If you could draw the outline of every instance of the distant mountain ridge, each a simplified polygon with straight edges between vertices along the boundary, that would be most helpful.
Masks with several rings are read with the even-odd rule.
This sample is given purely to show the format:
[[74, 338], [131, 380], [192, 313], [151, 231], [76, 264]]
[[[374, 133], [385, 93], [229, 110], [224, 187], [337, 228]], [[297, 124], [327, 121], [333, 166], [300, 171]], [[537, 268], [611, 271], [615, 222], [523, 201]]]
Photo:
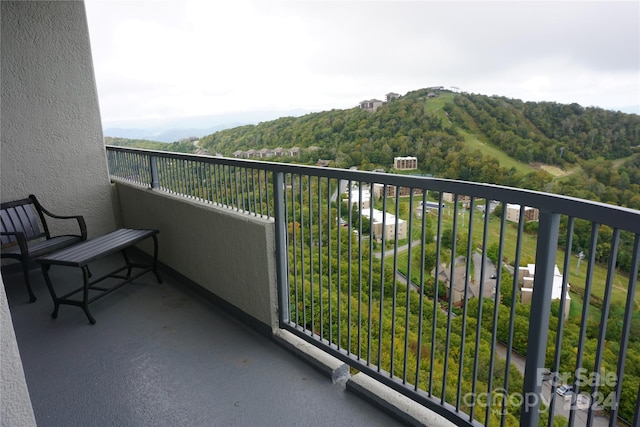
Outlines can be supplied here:
[[137, 140], [146, 140], [164, 142], [175, 142], [185, 138], [194, 137], [201, 137], [219, 131], [249, 124], [254, 124], [287, 116], [299, 116], [309, 113], [309, 110], [295, 109], [293, 110], [253, 111], [245, 112], [235, 112], [222, 114], [165, 119], [153, 119], [134, 123], [118, 122], [105, 123], [103, 132], [105, 137], [122, 138]]
[[105, 137], [119, 138], [123, 138], [135, 140], [147, 140], [168, 143], [175, 142], [185, 138], [194, 137], [201, 137], [222, 130], [244, 125], [249, 123], [238, 122], [219, 125], [206, 128], [177, 128], [165, 129], [131, 128], [107, 128], [103, 131]]

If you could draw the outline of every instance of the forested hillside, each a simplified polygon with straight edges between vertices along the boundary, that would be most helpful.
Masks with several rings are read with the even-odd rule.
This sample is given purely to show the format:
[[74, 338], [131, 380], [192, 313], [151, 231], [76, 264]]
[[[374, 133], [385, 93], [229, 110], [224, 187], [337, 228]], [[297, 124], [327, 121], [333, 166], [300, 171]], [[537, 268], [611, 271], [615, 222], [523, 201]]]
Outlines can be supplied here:
[[[568, 105], [546, 102], [527, 102], [503, 97], [456, 93], [432, 89], [413, 91], [370, 112], [359, 108], [312, 113], [301, 117], [285, 117], [272, 121], [220, 131], [200, 139], [200, 146], [211, 152], [231, 157], [236, 150], [301, 147], [303, 151], [297, 162], [313, 164], [319, 159], [332, 160], [332, 166], [347, 168], [354, 166], [364, 170], [383, 169], [390, 172], [394, 156], [414, 156], [418, 158], [419, 173], [446, 178], [492, 183], [551, 192], [640, 209], [640, 116], [572, 104]], [[189, 146], [174, 149], [178, 151], [194, 149]], [[174, 150], [169, 143], [163, 150]], [[304, 150], [309, 147], [320, 147], [316, 150]]]
[[[545, 102], [537, 103], [504, 98], [423, 89], [414, 91], [371, 112], [357, 108], [316, 113], [297, 118], [288, 117], [268, 122], [221, 131], [203, 138], [200, 143], [211, 152], [220, 152], [229, 157], [236, 150], [320, 146], [318, 151], [303, 151], [302, 162], [314, 163], [319, 159], [332, 159], [337, 167], [347, 168], [353, 166], [366, 170], [381, 168], [389, 170], [395, 156], [417, 156], [420, 173], [447, 178], [493, 183], [554, 192], [640, 209], [640, 116], [594, 108]], [[556, 171], [552, 175], [545, 170]]]

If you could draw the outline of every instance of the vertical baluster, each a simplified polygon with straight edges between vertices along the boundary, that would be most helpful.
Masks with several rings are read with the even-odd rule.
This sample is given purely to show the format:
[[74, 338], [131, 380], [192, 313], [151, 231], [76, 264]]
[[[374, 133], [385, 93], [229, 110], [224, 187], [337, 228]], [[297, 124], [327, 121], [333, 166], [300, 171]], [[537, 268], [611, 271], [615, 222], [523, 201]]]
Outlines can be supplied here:
[[289, 289], [288, 285], [289, 279], [287, 240], [287, 219], [285, 193], [285, 175], [281, 172], [274, 173], [273, 182], [275, 227], [276, 248], [278, 285], [279, 321], [283, 324], [290, 323], [290, 318]]
[[[408, 238], [407, 261], [406, 290], [405, 315], [404, 350], [403, 365], [403, 373], [402, 378], [403, 384], [407, 384], [407, 378], [409, 343], [409, 331], [411, 330], [410, 321], [410, 305], [411, 295], [410, 295], [412, 284], [411, 274], [412, 252], [413, 211], [414, 201], [414, 188], [409, 188], [410, 193], [409, 198], [409, 215], [407, 229]], [[398, 246], [397, 241], [395, 246]]]
[[458, 197], [457, 193], [454, 197], [454, 206], [452, 230], [451, 243], [451, 261], [449, 281], [449, 297], [447, 315], [446, 340], [445, 347], [443, 376], [441, 398], [440, 396], [441, 404], [445, 402], [446, 395], [447, 379], [449, 355], [450, 351], [451, 333], [452, 308], [451, 299], [455, 285], [454, 275], [455, 269], [456, 247], [457, 228], [458, 226], [457, 220], [458, 204]]
[[[495, 350], [497, 338], [497, 330], [499, 309], [501, 300], [500, 297], [501, 289], [502, 267], [504, 247], [505, 230], [506, 224], [506, 215], [502, 214], [501, 219], [499, 237], [498, 262], [496, 266], [496, 271], [494, 303], [494, 307], [492, 321], [491, 344], [491, 348], [489, 364], [488, 387], [488, 395], [491, 396], [487, 401], [487, 406], [485, 414], [485, 425], [489, 425], [490, 418], [489, 417], [492, 411], [491, 405], [493, 402], [493, 381], [495, 354]], [[486, 260], [486, 247], [483, 247], [482, 259], [483, 267]], [[486, 199], [485, 209], [486, 214], [490, 210], [490, 201]], [[472, 205], [469, 220], [473, 222], [473, 207]], [[488, 221], [489, 215], [485, 214], [485, 222]], [[522, 206], [520, 211], [524, 211], [524, 206]], [[480, 298], [483, 297], [481, 293]]]
[[312, 178], [309, 174], [305, 176], [307, 183], [307, 194], [308, 202], [307, 200], [308, 212], [308, 225], [309, 247], [309, 264], [310, 300], [311, 332], [312, 336], [315, 331], [315, 309], [314, 305], [315, 301], [314, 296], [314, 254], [313, 247], [314, 249], [313, 219], [312, 184]]
[[[458, 370], [458, 383], [456, 395], [456, 410], [460, 410], [460, 406], [462, 402], [462, 395], [463, 371], [465, 356], [465, 346], [467, 333], [466, 329], [467, 323], [469, 291], [470, 283], [470, 269], [473, 252], [472, 242], [474, 221], [473, 220], [475, 198], [471, 197], [470, 212], [468, 226], [468, 233], [466, 257], [465, 277], [465, 281], [463, 297], [462, 316], [460, 339], [460, 344]], [[451, 296], [454, 290], [450, 287], [450, 294]], [[483, 296], [478, 295], [478, 299]], [[482, 255], [484, 257], [484, 251]]]
[[361, 353], [362, 349], [362, 289], [363, 270], [362, 269], [362, 242], [363, 232], [362, 228], [363, 198], [363, 183], [359, 181], [358, 213], [357, 211], [358, 225], [358, 236], [357, 240], [358, 244], [358, 299], [357, 312], [358, 316], [357, 325], [357, 359], [360, 360], [362, 355]]
[[[335, 219], [332, 215], [331, 205], [332, 193], [331, 178], [327, 178], [327, 223], [328, 225], [327, 230], [328, 242], [327, 247], [328, 269], [327, 273], [328, 277], [328, 312], [327, 316], [328, 320], [327, 322], [328, 328], [328, 338], [329, 344], [333, 343], [333, 322], [332, 291], [333, 285], [332, 264], [333, 254], [331, 242], [332, 242], [332, 234], [331, 225]], [[339, 228], [339, 213], [337, 218], [338, 224], [336, 228]], [[339, 180], [337, 188], [339, 189]]]
[[[442, 236], [442, 217], [444, 208], [443, 207], [443, 195], [441, 191], [438, 198], [438, 216], [437, 225], [436, 248], [436, 255], [434, 281], [434, 299], [432, 316], [431, 337], [430, 366], [430, 372], [427, 392], [430, 397], [433, 395], [433, 379], [434, 375], [435, 353], [436, 331], [439, 302], [439, 285], [440, 263], [441, 240]], [[446, 375], [446, 368], [444, 372]]]
[[[514, 265], [514, 273], [512, 285], [512, 294], [510, 304], [510, 313], [508, 331], [508, 338], [506, 352], [505, 370], [504, 387], [505, 393], [509, 392], [510, 369], [513, 346], [516, 309], [516, 304], [518, 292], [518, 284], [519, 268], [521, 257], [522, 238], [524, 229], [524, 208], [520, 210], [518, 224], [518, 231], [516, 243], [516, 249]], [[503, 410], [501, 421], [501, 427], [504, 427], [506, 420], [506, 411]], [[502, 405], [504, 409], [507, 405], [507, 394], [502, 395]], [[489, 211], [485, 210], [485, 215], [489, 215]]]
[[[396, 315], [397, 293], [397, 285], [398, 257], [397, 245], [398, 241], [398, 230], [399, 226], [398, 222], [399, 212], [399, 196], [401, 187], [395, 185], [395, 202], [394, 235], [393, 263], [392, 288], [392, 298], [391, 302], [392, 306], [391, 326], [390, 361], [390, 367], [389, 372], [391, 377], [395, 377], [395, 353]], [[387, 214], [385, 210], [382, 217], [386, 217]]]
[[348, 194], [347, 193], [348, 204], [347, 211], [348, 215], [347, 226], [348, 231], [347, 240], [347, 258], [348, 262], [347, 271], [348, 284], [347, 299], [347, 349], [348, 353], [352, 353], [352, 336], [351, 332], [352, 320], [352, 288], [353, 284], [352, 275], [352, 240], [353, 234], [352, 223], [353, 215], [352, 192], [352, 186], [353, 182], [349, 179], [347, 188]]
[[[587, 277], [585, 287], [583, 300], [587, 302], [591, 300], [591, 293], [593, 274], [595, 266], [595, 261], [599, 224], [593, 222], [592, 225], [589, 253], [589, 259], [587, 269]], [[586, 333], [588, 321], [589, 309], [589, 304], [585, 303], [583, 306], [581, 321], [580, 332], [577, 351], [576, 364], [576, 371], [582, 367], [583, 354], [582, 354], [586, 340]], [[569, 426], [572, 426], [575, 420], [575, 411], [570, 411], [569, 418]], [[536, 263], [536, 279], [538, 272], [538, 267]], [[527, 367], [529, 367], [529, 362], [527, 359]], [[538, 281], [534, 279], [534, 284]]]
[[382, 352], [384, 325], [383, 318], [384, 320], [385, 278], [384, 272], [385, 270], [385, 257], [386, 235], [386, 224], [387, 196], [388, 186], [385, 182], [382, 187], [383, 196], [382, 225], [380, 230], [381, 240], [381, 255], [380, 259], [381, 265], [380, 284], [379, 323], [378, 352], [377, 356], [378, 364], [378, 372], [382, 369], [383, 365]]
[[531, 306], [528, 336], [523, 392], [524, 399], [521, 411], [521, 424], [529, 426], [537, 426], [539, 417], [539, 411], [541, 400], [541, 383], [539, 379], [539, 369], [544, 368], [551, 304], [551, 295], [558, 240], [560, 215], [546, 210], [541, 210], [538, 231], [538, 237], [536, 249], [536, 266], [534, 278], [534, 285]]
[[[318, 201], [317, 205], [318, 225], [318, 233], [317, 237], [318, 241], [318, 256], [317, 260], [318, 266], [318, 279], [319, 299], [318, 303], [319, 307], [319, 332], [320, 340], [324, 339], [324, 328], [323, 297], [323, 253], [322, 249], [323, 245], [323, 230], [322, 213], [323, 209], [322, 202], [322, 179], [318, 175], [317, 180], [317, 197]], [[329, 199], [327, 199], [329, 204], [330, 205]]]
[[[369, 288], [368, 296], [368, 323], [367, 346], [367, 366], [369, 366], [371, 360], [372, 338], [373, 295], [374, 283], [373, 277], [374, 273], [373, 267], [374, 263], [374, 245], [373, 243], [375, 238], [373, 220], [374, 219], [373, 212], [374, 201], [373, 190], [374, 184], [372, 181], [369, 185], [369, 192], [370, 196], [369, 203], [369, 269], [368, 273], [369, 275], [368, 290]], [[380, 329], [382, 323], [380, 320], [379, 325]]]
[[[422, 353], [423, 331], [424, 297], [425, 283], [425, 272], [426, 239], [426, 227], [427, 211], [426, 209], [428, 190], [423, 190], [422, 195], [421, 220], [421, 240], [420, 263], [420, 268], [419, 287], [418, 291], [419, 295], [419, 304], [417, 340], [417, 348], [414, 387], [414, 392], [419, 390]], [[410, 236], [410, 245], [412, 240]]]
[[[563, 280], [562, 284], [560, 309], [558, 319], [558, 324], [556, 332], [554, 359], [552, 368], [554, 379], [551, 383], [550, 398], [548, 414], [548, 421], [547, 425], [551, 427], [553, 426], [555, 410], [557, 381], [555, 381], [555, 377], [560, 368], [560, 361], [562, 346], [562, 342], [564, 326], [565, 305], [568, 288], [568, 282], [570, 267], [571, 250], [572, 246], [574, 225], [575, 220], [572, 216], [568, 218], [563, 273]], [[525, 213], [521, 212], [522, 217]]]
[[[597, 347], [593, 370], [595, 374], [596, 379], [599, 379], [602, 371], [602, 360], [605, 343], [608, 317], [609, 317], [611, 294], [613, 286], [613, 281], [616, 264], [617, 254], [619, 246], [620, 230], [614, 227], [612, 235], [606, 282], [600, 321]], [[599, 387], [599, 381], [595, 380], [591, 390], [592, 397], [591, 402], [597, 401], [597, 395]], [[587, 427], [591, 427], [593, 420], [593, 410], [589, 410], [587, 417]], [[577, 399], [578, 388], [572, 396], [572, 402]]]
[[[629, 338], [635, 306], [635, 297], [637, 282], [637, 273], [640, 267], [640, 234], [635, 234], [630, 270], [625, 309], [619, 354], [617, 364], [617, 379], [614, 391], [613, 406], [611, 409], [609, 426], [614, 427], [616, 423], [621, 395]], [[640, 387], [636, 403], [635, 418], [633, 423], [634, 427], [640, 425]]]

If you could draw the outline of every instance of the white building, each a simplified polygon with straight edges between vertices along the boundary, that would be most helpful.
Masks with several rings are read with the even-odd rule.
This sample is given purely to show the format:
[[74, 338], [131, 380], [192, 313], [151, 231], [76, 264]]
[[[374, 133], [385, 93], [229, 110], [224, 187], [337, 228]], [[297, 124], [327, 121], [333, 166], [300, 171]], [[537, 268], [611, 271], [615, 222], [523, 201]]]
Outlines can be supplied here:
[[360, 102], [360, 108], [371, 112], [375, 112], [379, 107], [383, 105], [383, 101], [376, 99], [373, 99], [369, 100], [365, 100]]
[[373, 217], [370, 217], [371, 211], [370, 209], [363, 209], [362, 215], [370, 219], [372, 232], [375, 239], [382, 240], [383, 230], [383, 219], [384, 221], [384, 237], [386, 241], [392, 240], [396, 240], [396, 225], [397, 227], [397, 240], [405, 239], [407, 236], [407, 226], [406, 221], [389, 213], [384, 213], [376, 209], [373, 209]]
[[[522, 284], [521, 293], [521, 302], [525, 304], [531, 304], [534, 284], [535, 264], [528, 264], [527, 267], [519, 267], [519, 271], [520, 283]], [[563, 276], [556, 265], [554, 268], [554, 274], [551, 298], [553, 300], [559, 300], [562, 296], [562, 290]], [[567, 288], [565, 296], [564, 319], [567, 320], [569, 313], [571, 301], [569, 290], [569, 284], [567, 284]]]
[[[356, 185], [350, 189], [351, 203], [354, 210], [361, 208], [361, 215], [369, 219], [371, 224], [371, 228], [374, 238], [380, 240], [383, 234], [383, 218], [384, 220], [384, 234], [385, 240], [395, 240], [396, 226], [398, 231], [398, 240], [407, 238], [407, 225], [405, 220], [398, 218], [396, 223], [396, 217], [388, 212], [385, 217], [382, 211], [373, 208], [373, 217], [371, 217], [370, 200], [371, 198], [369, 189], [362, 188], [362, 192]], [[342, 200], [347, 203], [349, 202], [349, 197]], [[362, 203], [360, 206], [360, 192], [362, 195]]]
[[417, 157], [407, 156], [405, 157], [394, 157], [394, 169], [399, 170], [414, 170], [418, 168]]
[[[358, 186], [353, 186], [350, 190], [351, 203], [357, 208], [360, 204], [360, 190]], [[370, 198], [371, 200], [370, 192], [368, 188], [362, 188], [362, 208], [367, 210], [370, 206]], [[343, 199], [343, 202], [348, 203], [350, 198], [346, 197], [348, 198]]]

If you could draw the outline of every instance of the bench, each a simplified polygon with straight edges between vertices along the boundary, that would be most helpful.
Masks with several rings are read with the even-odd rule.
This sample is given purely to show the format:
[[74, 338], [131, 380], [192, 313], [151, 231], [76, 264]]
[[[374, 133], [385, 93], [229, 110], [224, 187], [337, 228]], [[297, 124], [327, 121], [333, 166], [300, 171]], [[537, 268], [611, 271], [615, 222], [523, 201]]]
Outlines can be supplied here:
[[[29, 296], [30, 302], [34, 302], [37, 298], [33, 292], [29, 278], [29, 267], [32, 261], [39, 257], [56, 251], [80, 242], [86, 240], [87, 236], [86, 225], [83, 216], [63, 216], [54, 214], [45, 209], [39, 202], [34, 195], [29, 195], [26, 199], [11, 201], [0, 204], [0, 258], [6, 258], [15, 259], [21, 262], [26, 286]], [[79, 228], [79, 235], [63, 235], [51, 236], [48, 222], [46, 221], [51, 218], [61, 220], [75, 220]]]
[[[158, 245], [157, 235], [159, 230], [135, 229], [119, 229], [102, 236], [84, 241], [62, 250], [38, 258], [37, 262], [41, 264], [46, 283], [54, 303], [53, 318], [57, 318], [58, 311], [60, 304], [75, 305], [83, 309], [91, 324], [97, 323], [87, 308], [89, 304], [127, 284], [150, 271], [154, 272], [158, 283], [163, 283], [157, 271]], [[83, 285], [61, 296], [57, 295], [48, 271], [53, 265], [81, 268], [83, 277]], [[87, 264], [120, 251], [124, 259], [125, 265], [90, 282], [91, 275]], [[132, 263], [126, 253], [127, 249], [148, 238], [152, 238], [154, 242], [154, 256], [152, 265]], [[108, 287], [96, 286], [101, 282], [109, 278], [119, 279], [114, 286]], [[82, 299], [69, 299], [74, 295], [82, 291]], [[134, 268], [142, 270], [132, 276], [132, 272]], [[90, 295], [90, 291], [97, 291], [97, 295]], [[120, 274], [123, 270], [127, 270], [126, 275]]]

